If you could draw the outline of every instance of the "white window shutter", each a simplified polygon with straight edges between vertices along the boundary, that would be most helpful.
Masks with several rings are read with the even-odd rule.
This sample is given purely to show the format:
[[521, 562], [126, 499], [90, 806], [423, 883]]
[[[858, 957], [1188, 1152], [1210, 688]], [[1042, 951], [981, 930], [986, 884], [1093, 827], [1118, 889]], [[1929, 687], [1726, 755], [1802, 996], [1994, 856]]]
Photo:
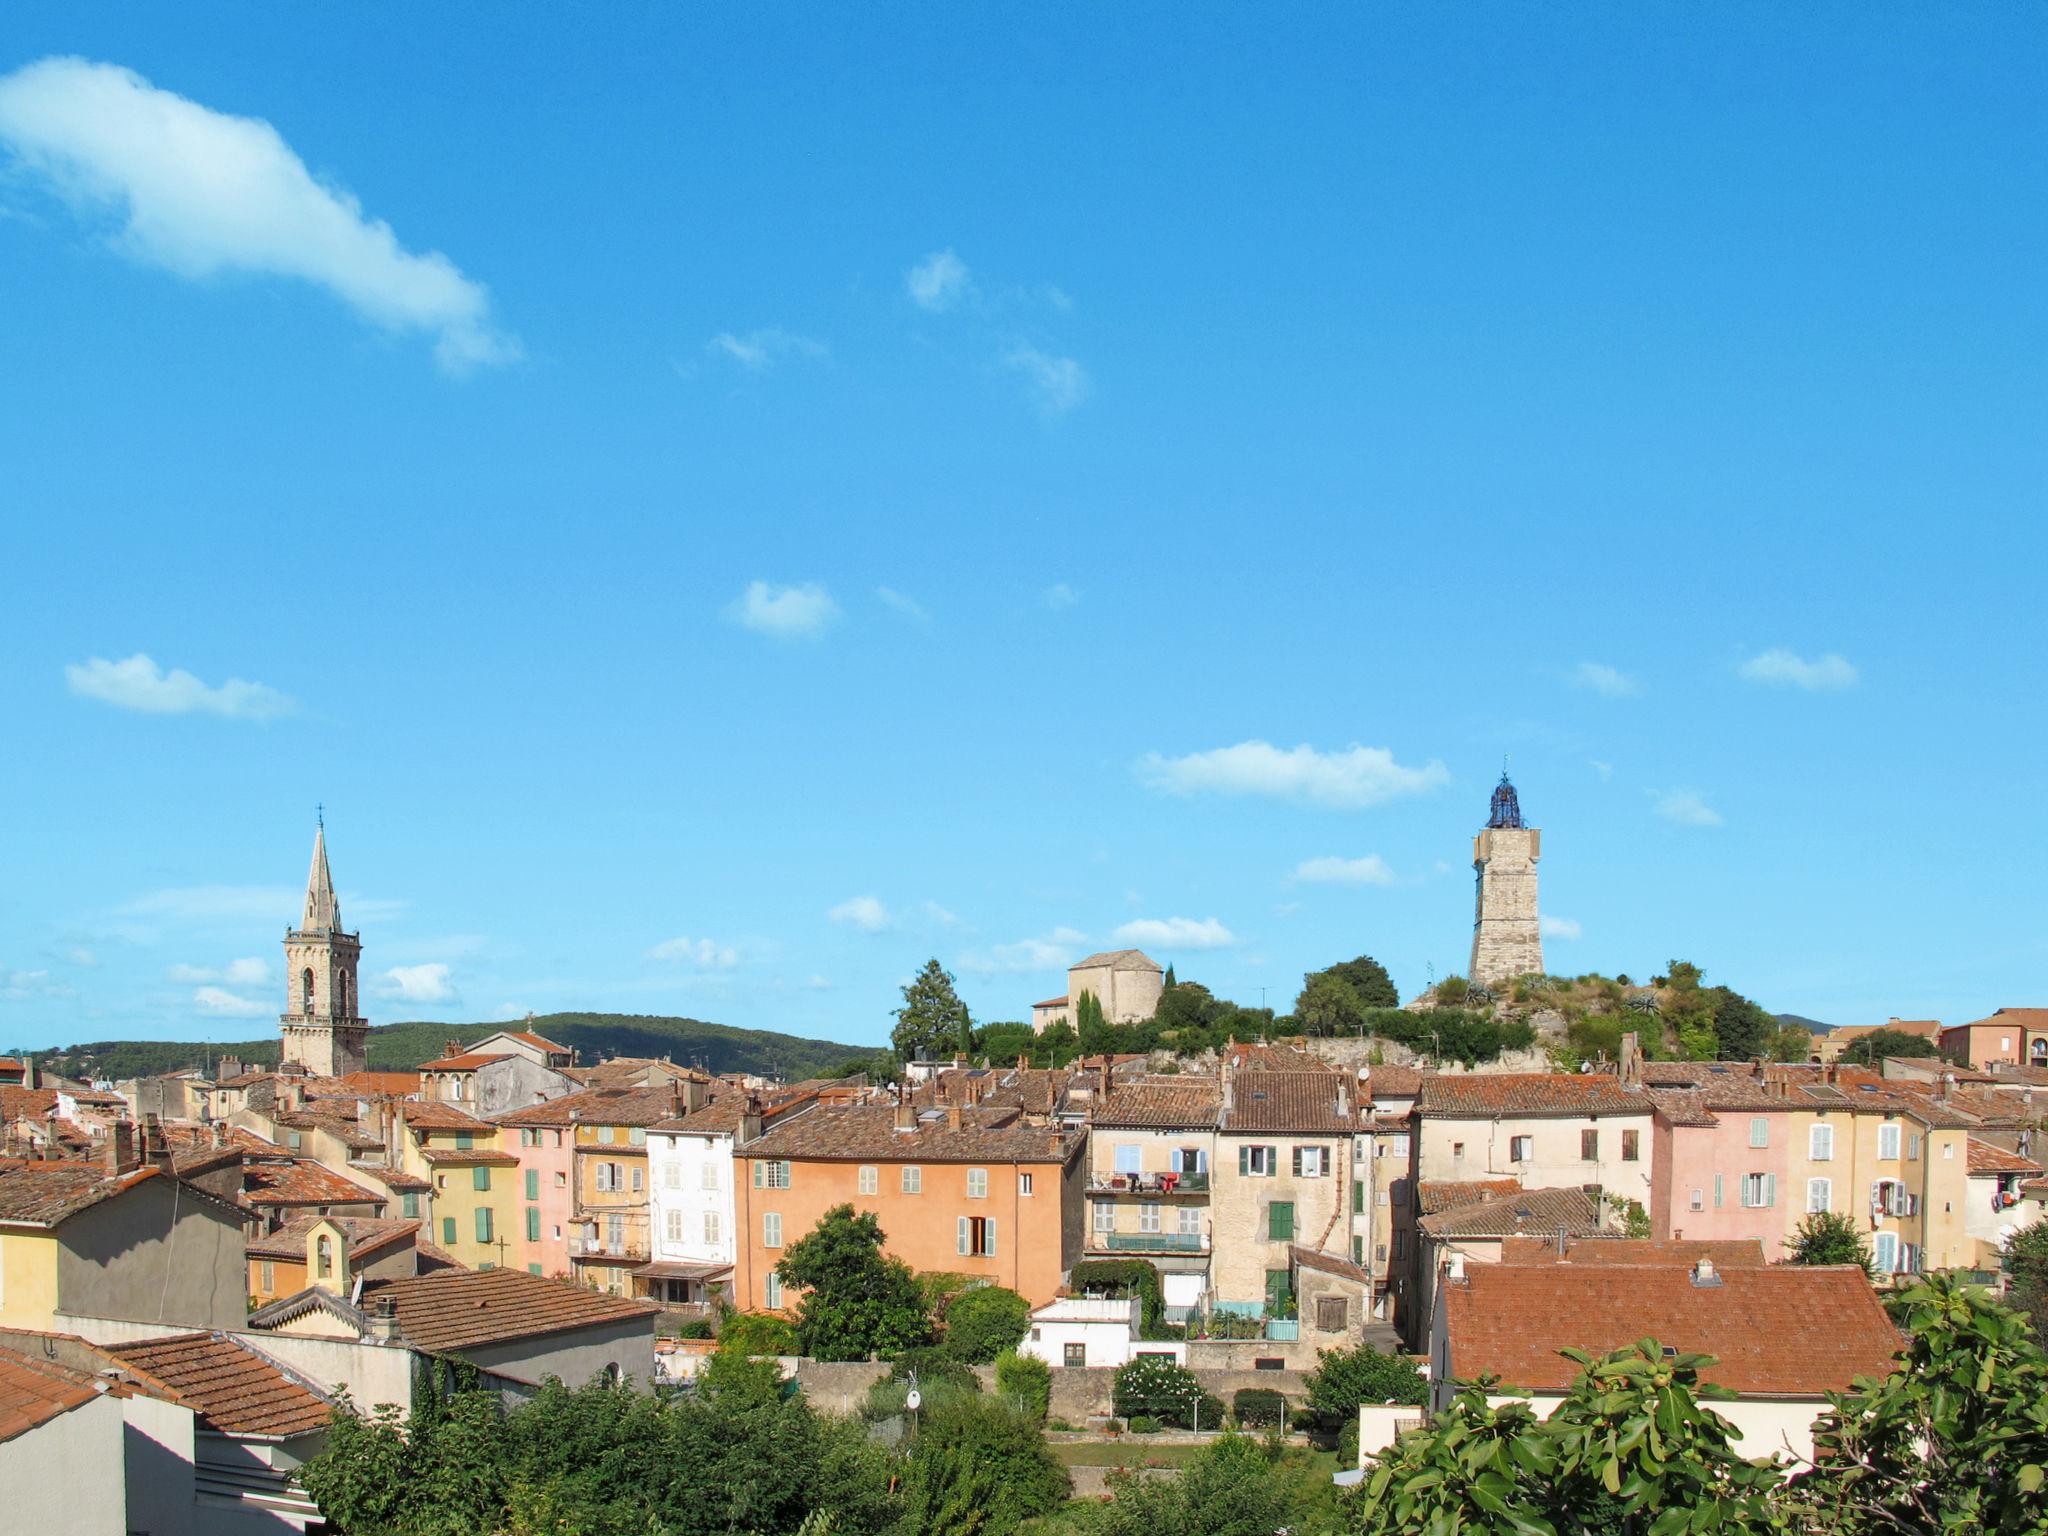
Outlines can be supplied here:
[[957, 1253], [964, 1256], [968, 1254], [970, 1238], [969, 1218], [963, 1216], [956, 1218], [956, 1243]]
[[1766, 1173], [1764, 1181], [1764, 1196], [1763, 1203], [1766, 1208], [1775, 1206], [1775, 1173]]
[[995, 1257], [997, 1253], [997, 1222], [995, 1218], [987, 1218], [984, 1228], [986, 1253], [988, 1257]]

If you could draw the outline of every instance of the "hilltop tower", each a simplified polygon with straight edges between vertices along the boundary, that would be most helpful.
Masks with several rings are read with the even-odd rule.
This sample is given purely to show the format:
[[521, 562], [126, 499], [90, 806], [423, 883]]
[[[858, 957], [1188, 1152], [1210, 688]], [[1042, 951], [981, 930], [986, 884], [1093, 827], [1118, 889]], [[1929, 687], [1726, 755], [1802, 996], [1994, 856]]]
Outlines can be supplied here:
[[366, 1069], [366, 1021], [357, 1014], [360, 935], [342, 931], [325, 845], [323, 825], [317, 832], [301, 924], [285, 934], [287, 1007], [281, 1018], [283, 1063], [297, 1063], [316, 1076], [340, 1076]]
[[1543, 973], [1536, 865], [1540, 857], [1540, 829], [1524, 825], [1515, 789], [1504, 771], [1492, 797], [1487, 824], [1475, 839], [1473, 861], [1477, 879], [1476, 911], [1469, 977], [1473, 985], [1490, 987], [1517, 976]]

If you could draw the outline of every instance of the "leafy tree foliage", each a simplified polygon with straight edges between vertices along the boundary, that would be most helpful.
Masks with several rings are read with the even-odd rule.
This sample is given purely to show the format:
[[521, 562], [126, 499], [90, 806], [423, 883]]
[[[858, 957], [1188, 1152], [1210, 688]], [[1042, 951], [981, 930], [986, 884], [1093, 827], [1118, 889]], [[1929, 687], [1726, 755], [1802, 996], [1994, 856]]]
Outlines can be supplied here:
[[1852, 1042], [1843, 1050], [1840, 1061], [1862, 1065], [1880, 1062], [1888, 1057], [1933, 1058], [1939, 1056], [1940, 1052], [1935, 1042], [1924, 1037], [1889, 1028], [1881, 1028]]
[[2004, 1249], [2009, 1275], [2009, 1300], [2011, 1305], [2029, 1320], [2038, 1338], [2048, 1338], [2048, 1219], [2018, 1231], [2007, 1239]]
[[1082, 1536], [1255, 1536], [1269, 1536], [1289, 1523], [1291, 1511], [1286, 1486], [1276, 1474], [1277, 1450], [1255, 1439], [1233, 1432], [1203, 1447], [1175, 1478], [1148, 1479], [1126, 1469], [1109, 1474], [1110, 1499], [1081, 1513], [1076, 1522]]
[[1869, 1247], [1852, 1218], [1840, 1212], [1815, 1212], [1803, 1218], [1785, 1245], [1789, 1252], [1788, 1262], [1803, 1265], [1858, 1265], [1868, 1274], [1873, 1273], [1873, 1263]]
[[1044, 1420], [1050, 1407], [1051, 1373], [1048, 1362], [1035, 1356], [1024, 1356], [1011, 1351], [997, 1357], [995, 1374], [997, 1395], [1028, 1417]]
[[1437, 1060], [1457, 1060], [1469, 1065], [1498, 1058], [1503, 1050], [1525, 1049], [1535, 1041], [1534, 1029], [1523, 1020], [1502, 1021], [1464, 1010], [1439, 1008], [1417, 1011], [1386, 1009], [1368, 1011], [1365, 1021], [1366, 1032], [1378, 1038], [1396, 1041]]
[[889, 1356], [930, 1342], [932, 1328], [919, 1282], [903, 1262], [882, 1253], [884, 1236], [875, 1213], [855, 1213], [850, 1203], [828, 1209], [814, 1229], [788, 1247], [776, 1271], [786, 1285], [803, 1289], [795, 1331], [800, 1353], [822, 1361], [846, 1361]]
[[1207, 1392], [1192, 1371], [1161, 1355], [1139, 1355], [1120, 1367], [1113, 1383], [1114, 1410], [1123, 1417], [1147, 1416], [1164, 1424], [1193, 1428], [1198, 1423], [1212, 1428], [1221, 1424], [1224, 1412], [1222, 1403]]
[[1093, 1055], [1118, 1050], [1119, 1039], [1106, 1017], [1100, 1001], [1092, 991], [1084, 990], [1073, 1001], [1074, 1025], [1082, 1055]]
[[1038, 1038], [1038, 1046], [1033, 1056], [1034, 1064], [1049, 1067], [1065, 1067], [1080, 1054], [1079, 1038], [1068, 1021], [1060, 1020], [1048, 1026]]
[[1415, 1364], [1406, 1356], [1382, 1353], [1369, 1343], [1363, 1342], [1350, 1349], [1320, 1349], [1317, 1368], [1306, 1380], [1308, 1409], [1331, 1429], [1355, 1418], [1362, 1403], [1393, 1403], [1419, 1405], [1428, 1401], [1428, 1386]]
[[1115, 1298], [1135, 1296], [1141, 1300], [1141, 1330], [1149, 1338], [1160, 1324], [1163, 1313], [1163, 1297], [1158, 1268], [1143, 1259], [1113, 1259], [1109, 1260], [1082, 1260], [1073, 1266], [1069, 1275], [1069, 1289], [1073, 1295]]
[[1351, 983], [1330, 970], [1308, 973], [1295, 1002], [1294, 1013], [1297, 1024], [1307, 1034], [1324, 1037], [1363, 1034], [1366, 1015], [1365, 1003]]
[[959, 998], [952, 975], [934, 958], [902, 989], [904, 1004], [894, 1012], [898, 1023], [891, 1035], [894, 1048], [900, 1060], [941, 1059], [972, 1048], [972, 1021], [965, 1003]]
[[1071, 1487], [1065, 1467], [1051, 1454], [1037, 1421], [989, 1398], [956, 1399], [922, 1416], [919, 1431], [911, 1446], [903, 1488], [906, 1529], [921, 1536], [1005, 1536], [1026, 1519], [1051, 1513], [1067, 1499]]
[[1331, 965], [1324, 973], [1349, 983], [1365, 1008], [1398, 1008], [1400, 1000], [1397, 990], [1386, 968], [1369, 955], [1360, 955], [1354, 959]]
[[720, 1349], [746, 1355], [791, 1355], [797, 1353], [796, 1329], [787, 1319], [771, 1313], [738, 1312], [728, 1314], [720, 1324], [717, 1336]]
[[944, 1343], [945, 1352], [955, 1359], [972, 1364], [987, 1364], [1015, 1348], [1029, 1330], [1029, 1305], [1019, 1293], [999, 1286], [981, 1286], [963, 1292], [953, 1300], [944, 1313], [945, 1330]]

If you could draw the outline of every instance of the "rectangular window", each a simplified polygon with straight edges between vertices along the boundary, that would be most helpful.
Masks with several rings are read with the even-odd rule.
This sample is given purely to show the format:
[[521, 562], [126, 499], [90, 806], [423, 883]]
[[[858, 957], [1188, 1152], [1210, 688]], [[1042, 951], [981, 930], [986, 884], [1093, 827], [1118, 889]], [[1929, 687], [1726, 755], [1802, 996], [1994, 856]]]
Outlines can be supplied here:
[[959, 1255], [974, 1257], [994, 1257], [996, 1253], [996, 1220], [991, 1218], [961, 1216], [956, 1221], [956, 1244]]
[[645, 1170], [640, 1166], [634, 1165], [631, 1170], [631, 1189], [633, 1193], [641, 1193], [644, 1188], [644, 1178]]
[[564, 1190], [567, 1186], [567, 1172], [558, 1170], [554, 1173], [553, 1182], [555, 1188]]
[[716, 1192], [721, 1188], [720, 1180], [719, 1165], [707, 1157], [700, 1170], [700, 1188], [705, 1191]]
[[451, 1248], [457, 1243], [457, 1226], [456, 1219], [451, 1216], [445, 1216], [442, 1221], [442, 1247]]
[[1741, 1202], [1744, 1208], [1766, 1208], [1774, 1205], [1775, 1175], [1767, 1173], [1752, 1173], [1744, 1176], [1742, 1181]]
[[636, 1146], [645, 1146], [647, 1141], [647, 1130], [643, 1127], [632, 1127], [629, 1132], [629, 1144]]
[[608, 1192], [611, 1188], [611, 1165], [599, 1161], [594, 1166], [594, 1181], [595, 1189], [599, 1192]]
[[454, 1138], [456, 1150], [473, 1150], [473, 1134], [469, 1132], [457, 1132]]
[[1018, 1192], [1020, 1196], [1028, 1197], [1034, 1194], [1034, 1175], [1029, 1172], [1021, 1172], [1018, 1176]]
[[1134, 1175], [1142, 1171], [1142, 1147], [1136, 1144], [1115, 1144], [1113, 1148], [1114, 1170], [1117, 1174]]
[[1362, 1214], [1365, 1209], [1365, 1186], [1363, 1180], [1353, 1179], [1352, 1184], [1352, 1214]]
[[921, 1168], [917, 1166], [904, 1166], [901, 1171], [901, 1193], [915, 1195], [921, 1193]]
[[1580, 1159], [1586, 1161], [1597, 1161], [1599, 1156], [1598, 1145], [1598, 1132], [1594, 1129], [1583, 1129], [1580, 1134]]
[[1631, 1162], [1639, 1160], [1639, 1132], [1631, 1129], [1621, 1132], [1621, 1155], [1623, 1161]]
[[1518, 1135], [1510, 1137], [1509, 1150], [1510, 1162], [1525, 1162], [1531, 1160], [1533, 1153], [1533, 1137], [1529, 1135]]
[[539, 1207], [527, 1206], [525, 1212], [526, 1239], [531, 1242], [539, 1242], [541, 1235], [541, 1223]]
[[1254, 1357], [1253, 1368], [1259, 1371], [1284, 1371], [1287, 1367], [1287, 1360], [1283, 1357]]
[[1907, 1136], [1907, 1160], [1918, 1160], [1920, 1156], [1921, 1139], [1918, 1133], [1912, 1133]]
[[1319, 1331], [1327, 1333], [1342, 1333], [1348, 1326], [1348, 1306], [1346, 1298], [1339, 1296], [1325, 1296], [1317, 1298], [1316, 1315], [1316, 1326]]
[[1252, 1177], [1273, 1177], [1277, 1167], [1277, 1148], [1266, 1145], [1241, 1145], [1239, 1149], [1240, 1175]]
[[1713, 1204], [1716, 1209], [1722, 1208], [1724, 1203], [1724, 1175], [1718, 1172], [1714, 1175], [1713, 1194]]
[[663, 1166], [663, 1185], [668, 1190], [680, 1190], [683, 1184], [681, 1163], [673, 1161], [666, 1161]]
[[1461, 1160], [1465, 1157], [1465, 1144], [1461, 1141], [1453, 1142], [1452, 1151], [1454, 1159]]
[[1872, 1242], [1873, 1266], [1878, 1274], [1884, 1275], [1896, 1272], [1899, 1266], [1899, 1241], [1897, 1235], [1889, 1232], [1880, 1232], [1875, 1234]]
[[524, 1178], [526, 1200], [533, 1201], [540, 1199], [539, 1184], [539, 1169], [527, 1169]]
[[1878, 1131], [1878, 1150], [1877, 1155], [1880, 1160], [1897, 1160], [1900, 1155], [1901, 1127], [1896, 1123], [1881, 1124]]
[[1689, 1202], [1689, 1208], [1694, 1211], [1703, 1210], [1705, 1206], [1704, 1191], [1699, 1188], [1693, 1188], [1690, 1193]]
[[598, 1142], [602, 1144], [614, 1144], [614, 1128], [608, 1125], [597, 1127], [596, 1132]]
[[717, 1246], [722, 1240], [722, 1226], [720, 1213], [707, 1211], [703, 1216], [703, 1239], [706, 1245]]
[[767, 1212], [763, 1218], [763, 1246], [770, 1248], [778, 1248], [782, 1246], [782, 1218], [779, 1212]]
[[477, 1243], [484, 1244], [493, 1241], [494, 1236], [492, 1208], [479, 1206], [475, 1212], [475, 1233]]
[[1319, 1146], [1298, 1146], [1293, 1149], [1293, 1171], [1297, 1177], [1324, 1177], [1329, 1173], [1329, 1149]]
[[1178, 1208], [1177, 1228], [1180, 1234], [1186, 1236], [1199, 1236], [1201, 1231], [1201, 1208], [1193, 1205], [1184, 1205]]
[[1291, 1241], [1294, 1236], [1294, 1203], [1290, 1201], [1274, 1201], [1269, 1204], [1268, 1241]]
[[679, 1243], [683, 1241], [683, 1214], [680, 1210], [670, 1209], [665, 1213], [664, 1230], [665, 1240], [672, 1243]]
[[1093, 1204], [1093, 1227], [1099, 1233], [1109, 1233], [1114, 1232], [1116, 1225], [1114, 1205], [1108, 1201], [1098, 1201]]
[[1749, 1124], [1749, 1145], [1753, 1148], [1767, 1147], [1769, 1143], [1769, 1122], [1766, 1116], [1751, 1116]]
[[1816, 1161], [1831, 1161], [1833, 1154], [1833, 1126], [1822, 1124], [1814, 1124], [1809, 1130], [1809, 1159]]
[[1146, 1201], [1139, 1205], [1139, 1229], [1141, 1233], [1159, 1233], [1161, 1229], [1161, 1205], [1157, 1202]]
[[771, 1309], [780, 1309], [783, 1298], [783, 1288], [781, 1278], [775, 1270], [771, 1269], [767, 1273], [764, 1280], [764, 1305]]
[[877, 1195], [879, 1187], [879, 1172], [876, 1166], [861, 1166], [858, 1173], [858, 1190], [861, 1195], [870, 1196]]
[[1086, 1343], [1066, 1343], [1063, 1347], [1063, 1364], [1070, 1368], [1086, 1368]]
[[788, 1189], [790, 1185], [790, 1164], [785, 1160], [754, 1161], [753, 1187], [772, 1189]]
[[274, 1275], [274, 1266], [272, 1261], [265, 1260], [260, 1263], [260, 1285], [262, 1290], [266, 1295], [274, 1291], [275, 1286]]
[[527, 1264], [527, 1269], [530, 1274], [537, 1277], [542, 1276], [542, 1264], [535, 1262]]
[[417, 1192], [405, 1192], [402, 1197], [402, 1213], [404, 1217], [416, 1219], [420, 1216], [419, 1203], [419, 1196]]
[[491, 1169], [486, 1166], [478, 1166], [473, 1169], [473, 1189], [480, 1191], [488, 1191], [491, 1187]]
[[986, 1169], [972, 1168], [967, 1170], [966, 1193], [968, 1198], [979, 1199], [986, 1198], [988, 1185]]
[[1824, 1177], [1816, 1177], [1808, 1180], [1806, 1209], [1808, 1213], [1824, 1213], [1831, 1210], [1831, 1181]]

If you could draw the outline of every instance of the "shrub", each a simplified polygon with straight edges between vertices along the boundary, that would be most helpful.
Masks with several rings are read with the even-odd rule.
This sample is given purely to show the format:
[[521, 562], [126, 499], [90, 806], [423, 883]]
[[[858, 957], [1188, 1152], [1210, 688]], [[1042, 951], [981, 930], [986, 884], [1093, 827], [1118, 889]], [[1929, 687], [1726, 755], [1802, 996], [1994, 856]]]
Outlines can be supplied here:
[[1118, 1370], [1112, 1395], [1117, 1414], [1146, 1416], [1177, 1427], [1219, 1426], [1223, 1417], [1223, 1404], [1205, 1391], [1194, 1373], [1169, 1358], [1155, 1355], [1140, 1355]]
[[1130, 1432], [1136, 1434], [1149, 1434], [1156, 1433], [1160, 1427], [1159, 1421], [1149, 1416], [1140, 1414], [1130, 1418], [1128, 1425]]
[[1335, 1430], [1347, 1419], [1355, 1421], [1360, 1404], [1392, 1402], [1417, 1406], [1428, 1401], [1428, 1387], [1414, 1363], [1405, 1356], [1382, 1354], [1370, 1344], [1362, 1342], [1352, 1350], [1328, 1349], [1319, 1351], [1317, 1369], [1307, 1378], [1308, 1410], [1324, 1425]]
[[1453, 974], [1445, 977], [1436, 985], [1436, 998], [1445, 1005], [1455, 1006], [1465, 1001], [1470, 987], [1465, 977]]
[[950, 1357], [967, 1363], [987, 1364], [1022, 1341], [1028, 1329], [1029, 1305], [1019, 1293], [999, 1286], [983, 1286], [966, 1291], [954, 1298], [944, 1312], [945, 1330], [943, 1348]]
[[1076, 1297], [1092, 1293], [1112, 1297], [1139, 1297], [1141, 1304], [1141, 1330], [1148, 1339], [1160, 1325], [1163, 1305], [1159, 1272], [1149, 1261], [1140, 1259], [1082, 1261], [1075, 1264], [1070, 1272], [1069, 1289]]
[[728, 1315], [721, 1324], [717, 1336], [720, 1348], [748, 1355], [789, 1355], [796, 1353], [796, 1330], [789, 1321], [773, 1314], [754, 1312], [741, 1312]]
[[921, 1387], [943, 1385], [964, 1393], [979, 1393], [981, 1386], [979, 1377], [972, 1367], [950, 1356], [940, 1348], [931, 1347], [906, 1351], [894, 1361], [890, 1374], [890, 1380], [907, 1381], [914, 1375]]
[[1064, 1502], [1072, 1491], [1066, 1469], [1047, 1447], [1039, 1426], [986, 1398], [962, 1399], [926, 1416], [909, 1452], [903, 1486], [904, 1528], [934, 1536], [950, 1533], [1004, 1536], [1025, 1519], [1049, 1514]]
[[1340, 1469], [1353, 1468], [1359, 1465], [1360, 1422], [1355, 1414], [1346, 1423], [1339, 1436], [1337, 1448], [1338, 1465]]
[[1021, 1356], [1012, 1351], [998, 1357], [995, 1371], [998, 1394], [1028, 1416], [1044, 1420], [1049, 1408], [1051, 1372], [1047, 1362], [1036, 1357]]
[[692, 1318], [683, 1320], [675, 1327], [674, 1336], [683, 1339], [708, 1339], [714, 1336], [713, 1322], [707, 1318]]
[[1232, 1409], [1240, 1425], [1251, 1427], [1276, 1427], [1282, 1423], [1285, 1410], [1285, 1399], [1280, 1392], [1264, 1388], [1243, 1388], [1234, 1393]]

